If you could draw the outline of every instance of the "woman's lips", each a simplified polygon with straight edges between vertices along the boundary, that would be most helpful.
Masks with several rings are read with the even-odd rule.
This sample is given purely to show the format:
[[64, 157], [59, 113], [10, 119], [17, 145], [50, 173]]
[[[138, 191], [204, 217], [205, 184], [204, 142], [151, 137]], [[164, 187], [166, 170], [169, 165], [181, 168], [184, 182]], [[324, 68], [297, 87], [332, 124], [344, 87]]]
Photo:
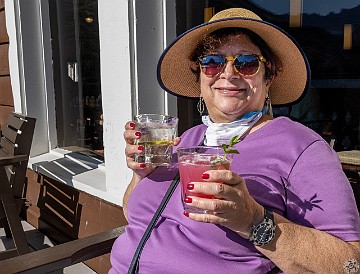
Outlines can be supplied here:
[[247, 89], [241, 89], [237, 87], [219, 87], [215, 89], [223, 93], [228, 94], [236, 94], [242, 92], [243, 92]]

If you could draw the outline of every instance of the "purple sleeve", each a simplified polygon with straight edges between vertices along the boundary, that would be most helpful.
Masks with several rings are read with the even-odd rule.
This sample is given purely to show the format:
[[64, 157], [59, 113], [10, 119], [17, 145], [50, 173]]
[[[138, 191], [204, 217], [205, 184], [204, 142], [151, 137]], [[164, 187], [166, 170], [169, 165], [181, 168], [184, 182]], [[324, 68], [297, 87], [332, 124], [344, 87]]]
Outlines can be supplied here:
[[359, 214], [351, 186], [342, 169], [338, 158], [335, 151], [328, 146], [326, 142], [320, 141], [316, 141], [309, 146], [300, 156], [294, 165], [288, 179], [287, 217], [294, 222], [324, 231], [346, 241], [360, 241], [360, 231]]

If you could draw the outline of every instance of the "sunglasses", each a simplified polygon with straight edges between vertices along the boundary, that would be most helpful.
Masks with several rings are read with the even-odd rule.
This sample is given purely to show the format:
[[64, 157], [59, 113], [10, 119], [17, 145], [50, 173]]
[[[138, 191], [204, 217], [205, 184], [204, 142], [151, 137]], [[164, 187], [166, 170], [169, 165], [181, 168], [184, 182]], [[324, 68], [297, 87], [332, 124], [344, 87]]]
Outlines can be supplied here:
[[232, 56], [224, 57], [220, 55], [212, 55], [202, 56], [198, 58], [198, 63], [200, 67], [201, 72], [207, 76], [212, 77], [216, 76], [222, 72], [226, 66], [227, 61], [232, 61], [234, 70], [241, 76], [252, 76], [258, 73], [260, 66], [261, 62], [266, 63], [265, 57], [258, 55], [253, 54], [251, 55], [244, 55]]

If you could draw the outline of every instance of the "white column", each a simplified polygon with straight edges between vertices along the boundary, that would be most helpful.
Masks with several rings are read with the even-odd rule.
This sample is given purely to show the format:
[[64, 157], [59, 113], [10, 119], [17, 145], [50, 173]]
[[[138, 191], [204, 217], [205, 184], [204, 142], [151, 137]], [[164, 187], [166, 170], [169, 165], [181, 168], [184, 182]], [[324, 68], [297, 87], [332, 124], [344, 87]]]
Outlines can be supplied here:
[[[101, 76], [104, 118], [104, 136], [106, 179], [106, 187], [109, 195], [118, 196], [119, 201], [122, 205], [122, 197], [133, 173], [127, 168], [124, 154], [125, 144], [123, 138], [124, 124], [139, 112], [146, 113], [169, 113], [173, 115], [177, 114], [175, 97], [167, 94], [158, 86], [156, 75], [157, 62], [168, 40], [172, 40], [175, 36], [175, 0], [168, 1], [154, 0], [132, 0], [128, 1], [110, 0], [99, 0], [99, 13]], [[108, 200], [114, 200], [114, 196]]]
[[124, 155], [125, 145], [123, 137], [124, 126], [126, 122], [130, 120], [132, 116], [131, 98], [131, 75], [130, 56], [129, 33], [128, 1], [110, 0], [101, 0], [98, 2], [99, 14], [99, 28], [100, 50], [101, 74], [101, 86], [104, 121], [103, 127], [104, 137], [106, 180], [106, 187], [108, 195], [117, 197], [109, 198], [109, 200], [118, 200], [117, 204], [122, 204], [122, 196], [131, 178], [131, 171], [127, 168]]

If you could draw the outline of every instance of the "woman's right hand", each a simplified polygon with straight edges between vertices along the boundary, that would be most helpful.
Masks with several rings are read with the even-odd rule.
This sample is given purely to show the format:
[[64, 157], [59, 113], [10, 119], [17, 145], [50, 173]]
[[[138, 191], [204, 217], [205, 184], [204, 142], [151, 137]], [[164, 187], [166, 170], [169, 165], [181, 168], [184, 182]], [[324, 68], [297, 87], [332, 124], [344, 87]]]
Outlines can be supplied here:
[[[134, 160], [135, 154], [143, 154], [144, 147], [139, 145], [135, 145], [135, 140], [140, 139], [141, 135], [139, 131], [135, 130], [135, 122], [130, 121], [125, 124], [124, 140], [125, 138], [126, 144], [125, 153], [127, 165], [133, 172], [133, 176], [125, 192], [123, 200], [123, 209], [126, 220], [127, 218], [127, 207], [129, 198], [134, 188], [140, 181], [143, 178], [152, 172], [156, 167], [151, 165], [147, 165], [143, 163], [139, 163]], [[174, 145], [178, 145], [181, 139], [177, 136], [174, 141]]]
[[140, 163], [136, 162], [134, 158], [135, 154], [143, 154], [144, 147], [140, 145], [136, 145], [135, 142], [136, 139], [140, 139], [141, 135], [140, 131], [136, 131], [135, 128], [135, 122], [130, 121], [125, 124], [124, 140], [125, 138], [126, 144], [125, 152], [127, 165], [141, 180], [143, 178], [152, 172], [155, 168], [154, 166], [143, 164], [145, 163]]
[[[130, 121], [125, 124], [125, 128], [124, 137], [126, 144], [125, 152], [127, 165], [131, 169], [132, 169], [135, 175], [137, 175], [138, 179], [142, 179], [153, 171], [157, 167], [136, 162], [134, 158], [135, 154], [143, 154], [144, 147], [140, 145], [135, 145], [135, 140], [141, 138], [141, 132], [136, 130], [135, 129], [135, 122]], [[174, 139], [174, 146], [178, 145], [181, 140], [179, 136]]]

